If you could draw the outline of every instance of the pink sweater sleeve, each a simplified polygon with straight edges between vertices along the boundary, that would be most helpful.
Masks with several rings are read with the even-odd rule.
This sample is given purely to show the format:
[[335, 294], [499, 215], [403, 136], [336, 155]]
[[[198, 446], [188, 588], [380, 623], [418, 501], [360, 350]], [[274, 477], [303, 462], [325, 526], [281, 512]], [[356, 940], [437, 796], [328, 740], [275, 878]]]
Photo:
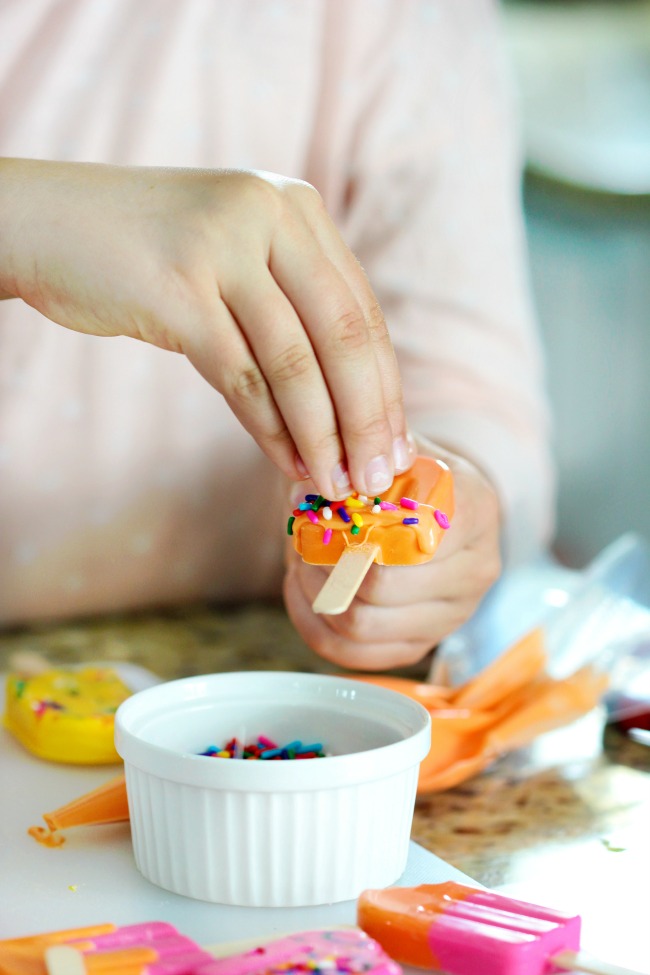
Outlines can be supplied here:
[[[403, 0], [392, 5], [391, 15], [378, 22], [367, 5], [332, 5], [325, 68], [340, 76], [322, 105], [309, 173], [339, 220], [347, 240], [365, 268], [386, 316], [400, 362], [409, 421], [414, 430], [474, 461], [488, 475], [499, 493], [504, 514], [503, 553], [509, 564], [531, 557], [548, 543], [553, 529], [554, 485], [542, 351], [530, 300], [520, 196], [520, 158], [496, 9], [488, 0], [467, 0], [425, 5]], [[342, 155], [348, 155], [347, 177], [334, 183]], [[340, 157], [338, 167], [327, 166], [330, 154]], [[340, 118], [348, 119], [348, 129], [341, 131]]]

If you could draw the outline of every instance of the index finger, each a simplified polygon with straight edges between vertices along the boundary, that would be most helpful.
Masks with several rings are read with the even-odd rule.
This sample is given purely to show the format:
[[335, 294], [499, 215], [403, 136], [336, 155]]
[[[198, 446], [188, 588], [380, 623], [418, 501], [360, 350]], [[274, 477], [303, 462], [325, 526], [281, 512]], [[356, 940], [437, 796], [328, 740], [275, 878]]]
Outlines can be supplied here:
[[[332, 401], [343, 453], [337, 460], [347, 468], [351, 488], [368, 495], [381, 493], [391, 485], [394, 473], [392, 454], [392, 433], [385, 401], [382, 379], [372, 337], [361, 308], [341, 275], [323, 254], [313, 239], [301, 240], [298, 259], [293, 248], [285, 248], [280, 241], [273, 248], [270, 267], [274, 277], [296, 311], [309, 338]], [[320, 484], [341, 479], [321, 467], [332, 462], [320, 455], [318, 446], [330, 440], [322, 429], [317, 440], [299, 446], [302, 458], [313, 479]]]
[[307, 209], [306, 218], [314, 235], [334, 266], [339, 272], [357, 301], [363, 313], [373, 345], [383, 392], [386, 412], [391, 429], [392, 445], [392, 457], [396, 473], [401, 473], [412, 465], [415, 455], [413, 444], [408, 432], [404, 409], [401, 378], [397, 360], [384, 315], [365, 272], [357, 258], [347, 246], [328, 214], [324, 212], [325, 219], [310, 219], [311, 214]]

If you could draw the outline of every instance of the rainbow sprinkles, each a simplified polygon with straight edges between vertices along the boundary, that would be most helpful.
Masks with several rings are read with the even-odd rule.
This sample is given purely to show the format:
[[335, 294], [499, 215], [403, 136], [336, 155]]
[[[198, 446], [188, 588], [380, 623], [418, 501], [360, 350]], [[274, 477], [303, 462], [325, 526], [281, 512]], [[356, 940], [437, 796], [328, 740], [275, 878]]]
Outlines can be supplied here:
[[300, 740], [294, 740], [285, 744], [281, 745], [264, 735], [258, 735], [254, 741], [243, 744], [237, 737], [233, 737], [222, 746], [208, 745], [206, 749], [198, 754], [207, 757], [234, 759], [270, 761], [285, 760], [296, 760], [326, 757], [322, 742], [305, 743]]
[[295, 547], [306, 562], [321, 564], [335, 564], [345, 548], [369, 542], [379, 547], [375, 562], [386, 565], [409, 565], [429, 561], [438, 544], [441, 534], [449, 528], [450, 522], [446, 512], [405, 496], [396, 503], [378, 497], [370, 498], [356, 493], [341, 501], [331, 501], [320, 495], [307, 494], [292, 512], [287, 524], [287, 534], [293, 536]]

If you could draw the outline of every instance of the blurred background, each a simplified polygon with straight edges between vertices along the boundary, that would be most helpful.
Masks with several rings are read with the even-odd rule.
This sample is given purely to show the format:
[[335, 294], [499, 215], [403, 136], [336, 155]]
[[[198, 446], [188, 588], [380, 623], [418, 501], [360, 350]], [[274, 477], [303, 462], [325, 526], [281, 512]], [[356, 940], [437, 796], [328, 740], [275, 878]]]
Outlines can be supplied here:
[[570, 567], [581, 568], [623, 532], [634, 531], [650, 541], [650, 127], [650, 0], [580, 0], [501, 0], [519, 102], [527, 159], [524, 196], [534, 294], [548, 356], [548, 383], [556, 420], [556, 450], [560, 471], [557, 556]]

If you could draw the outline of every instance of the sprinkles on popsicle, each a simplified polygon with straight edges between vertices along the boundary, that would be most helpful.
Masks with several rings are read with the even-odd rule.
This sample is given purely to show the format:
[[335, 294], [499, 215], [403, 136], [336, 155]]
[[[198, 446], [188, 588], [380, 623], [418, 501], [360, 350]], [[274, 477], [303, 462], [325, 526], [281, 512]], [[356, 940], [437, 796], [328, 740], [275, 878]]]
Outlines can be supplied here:
[[[306, 494], [304, 499], [294, 510], [287, 523], [287, 535], [293, 535], [293, 527], [297, 516], [304, 514], [313, 525], [321, 525], [323, 529], [322, 544], [327, 546], [332, 541], [334, 527], [323, 522], [331, 522], [335, 515], [339, 516], [354, 537], [358, 536], [365, 523], [363, 511], [376, 516], [382, 513], [405, 511], [406, 515], [395, 523], [412, 528], [420, 524], [420, 518], [415, 514], [421, 506], [419, 501], [405, 496], [401, 498], [399, 504], [383, 500], [378, 496], [371, 498], [359, 494], [351, 495], [341, 501], [331, 501], [320, 495]], [[432, 514], [438, 526], [444, 530], [449, 528], [450, 522], [446, 513], [436, 508]]]
[[450, 522], [448, 516], [443, 512], [438, 509], [434, 509], [434, 517], [437, 523], [443, 530], [447, 530], [450, 526]]

